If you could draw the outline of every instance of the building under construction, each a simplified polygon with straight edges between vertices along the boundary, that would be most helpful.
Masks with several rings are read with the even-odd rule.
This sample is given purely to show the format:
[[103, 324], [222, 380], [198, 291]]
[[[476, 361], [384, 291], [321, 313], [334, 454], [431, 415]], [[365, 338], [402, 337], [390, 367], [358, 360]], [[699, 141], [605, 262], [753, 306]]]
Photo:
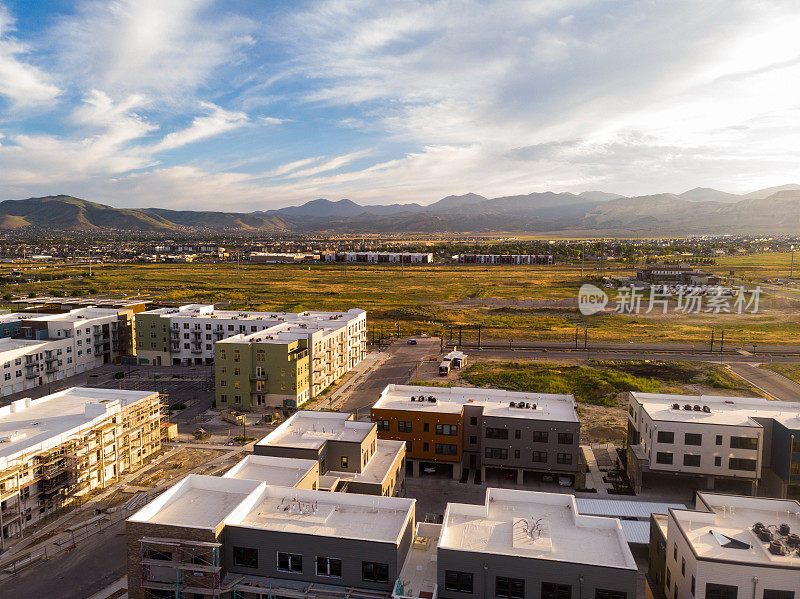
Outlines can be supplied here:
[[6, 539], [20, 535], [24, 528], [35, 524], [58, 509], [78, 503], [93, 490], [104, 488], [126, 473], [137, 470], [161, 450], [161, 403], [159, 394], [153, 392], [74, 387], [37, 399], [24, 398], [0, 408], [0, 533], [0, 550], [5, 547]]

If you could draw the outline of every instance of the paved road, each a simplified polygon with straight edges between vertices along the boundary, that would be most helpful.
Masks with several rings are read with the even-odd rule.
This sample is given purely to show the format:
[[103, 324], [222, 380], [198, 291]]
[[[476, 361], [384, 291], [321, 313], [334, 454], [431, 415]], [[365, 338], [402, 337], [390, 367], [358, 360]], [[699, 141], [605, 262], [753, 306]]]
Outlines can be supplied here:
[[[709, 353], [710, 343], [618, 343], [593, 341], [590, 329], [589, 340], [589, 348], [591, 352], [658, 353], [703, 354]], [[481, 349], [513, 349], [521, 351], [586, 351], [582, 336], [577, 345], [572, 341], [530, 341], [509, 343], [508, 341], [488, 339], [482, 342]], [[777, 356], [789, 355], [800, 356], [800, 346], [782, 346], [758, 345], [756, 349], [760, 353], [773, 354]], [[731, 342], [730, 338], [725, 344], [723, 355], [739, 355], [737, 350], [753, 351], [752, 345]], [[462, 348], [471, 351], [477, 349], [474, 339], [464, 343]], [[717, 338], [714, 345], [714, 353], [719, 354], [719, 339]], [[452, 346], [454, 341], [446, 340], [446, 346]]]
[[758, 367], [757, 365], [751, 363], [729, 364], [730, 370], [763, 391], [776, 399], [784, 401], [800, 401], [800, 385], [789, 379], [773, 371]]
[[511, 349], [465, 349], [467, 354], [488, 358], [513, 360], [522, 358], [526, 359], [565, 360], [584, 360], [588, 358], [594, 360], [646, 360], [669, 361], [688, 361], [726, 363], [751, 363], [755, 361], [760, 361], [795, 363], [800, 362], [800, 356], [762, 355], [764, 354], [752, 355], [708, 353], [661, 353], [654, 351], [631, 350], [627, 351], [616, 351], [598, 350], [591, 347], [588, 352], [584, 349], [578, 350], [544, 349], [531, 350]]
[[418, 338], [418, 345], [408, 345], [404, 338], [387, 348], [389, 358], [380, 366], [367, 375], [361, 384], [352, 391], [349, 398], [343, 404], [341, 410], [351, 412], [372, 406], [379, 397], [381, 391], [390, 383], [403, 384], [412, 379], [417, 361], [430, 356], [438, 356], [440, 347], [438, 338]]

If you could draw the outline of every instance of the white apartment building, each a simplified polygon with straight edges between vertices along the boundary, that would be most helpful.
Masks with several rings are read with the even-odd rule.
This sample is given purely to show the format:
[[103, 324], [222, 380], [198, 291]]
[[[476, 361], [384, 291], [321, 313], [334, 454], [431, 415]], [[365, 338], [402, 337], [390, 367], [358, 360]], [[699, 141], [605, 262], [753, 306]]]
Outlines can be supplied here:
[[215, 310], [212, 304], [193, 304], [174, 308], [164, 308], [136, 314], [137, 338], [137, 355], [141, 363], [184, 365], [213, 363], [215, 342], [237, 335], [249, 336], [255, 333], [266, 332], [286, 338], [307, 338], [312, 368], [312, 396], [317, 394], [359, 363], [366, 354], [366, 311], [359, 309], [352, 309], [342, 312], [320, 311], [308, 311], [297, 313], [273, 312], [247, 312]]
[[376, 264], [428, 264], [434, 261], [432, 253], [396, 252], [330, 252], [323, 254], [323, 262], [330, 262], [363, 263]]
[[739, 397], [671, 395], [630, 392], [628, 398], [628, 473], [634, 487], [638, 490], [647, 485], [649, 479], [656, 476], [701, 477], [707, 489], [724, 488], [752, 494], [765, 493], [781, 496], [797, 491], [800, 478], [800, 403], [770, 401], [763, 398]]
[[70, 388], [38, 399], [23, 398], [0, 408], [0, 549], [4, 547], [5, 539], [18, 536], [25, 527], [35, 525], [54, 511], [97, 488], [103, 488], [125, 473], [138, 469], [161, 449], [159, 394], [150, 392], [88, 388]]
[[666, 516], [654, 515], [652, 519], [650, 549], [650, 580], [667, 599], [794, 599], [800, 592], [800, 507], [797, 501], [697, 492], [695, 510], [671, 508]]

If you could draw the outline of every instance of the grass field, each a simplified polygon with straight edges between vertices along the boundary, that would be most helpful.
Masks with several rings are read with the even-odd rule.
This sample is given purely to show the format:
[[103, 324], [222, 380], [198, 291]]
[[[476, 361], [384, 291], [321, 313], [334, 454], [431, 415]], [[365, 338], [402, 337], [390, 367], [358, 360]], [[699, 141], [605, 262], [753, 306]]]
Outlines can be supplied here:
[[800, 384], [800, 364], [770, 363], [772, 364], [763, 364], [762, 367], [771, 370], [788, 378]]
[[[94, 267], [94, 277], [4, 286], [1, 293], [71, 294], [121, 292], [142, 294], [161, 300], [179, 302], [230, 302], [231, 307], [271, 310], [340, 309], [359, 306], [369, 311], [369, 324], [389, 334], [433, 333], [457, 336], [459, 326], [463, 327], [463, 341], [476, 340], [478, 324], [482, 326], [482, 339], [519, 340], [571, 340], [586, 327], [591, 341], [656, 341], [707, 344], [713, 328], [718, 336], [724, 327], [726, 342], [732, 346], [795, 343], [800, 323], [796, 301], [784, 298], [763, 298], [760, 314], [658, 314], [581, 316], [573, 304], [582, 281], [579, 266], [416, 266], [402, 269], [392, 266], [358, 265], [243, 265], [238, 275], [235, 264], [200, 264], [109, 265]], [[727, 274], [730, 270], [753, 282], [777, 276], [789, 258], [783, 254], [761, 254], [752, 256], [722, 258], [714, 270]], [[86, 267], [46, 270], [85, 275]], [[587, 270], [587, 275], [599, 276], [601, 272]], [[630, 272], [605, 270], [602, 274]]]

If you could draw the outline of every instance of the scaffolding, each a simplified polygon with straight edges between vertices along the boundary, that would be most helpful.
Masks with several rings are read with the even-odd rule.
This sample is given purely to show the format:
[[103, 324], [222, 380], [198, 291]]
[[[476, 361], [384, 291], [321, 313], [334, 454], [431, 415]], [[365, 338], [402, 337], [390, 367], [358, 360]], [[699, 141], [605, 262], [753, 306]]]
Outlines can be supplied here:
[[222, 574], [221, 543], [165, 538], [143, 537], [140, 541], [140, 554], [142, 589], [174, 591], [176, 597], [190, 596], [191, 593], [214, 596], [227, 591], [223, 589]]

